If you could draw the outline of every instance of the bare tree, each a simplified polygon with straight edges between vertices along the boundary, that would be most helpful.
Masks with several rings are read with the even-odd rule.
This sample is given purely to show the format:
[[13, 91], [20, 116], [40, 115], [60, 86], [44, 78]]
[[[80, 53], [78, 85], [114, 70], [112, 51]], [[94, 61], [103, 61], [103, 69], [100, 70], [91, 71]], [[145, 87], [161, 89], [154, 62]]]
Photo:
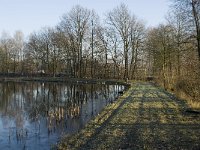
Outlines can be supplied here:
[[24, 71], [24, 62], [23, 64], [24, 58], [24, 50], [23, 52], [24, 48], [24, 36], [22, 32], [20, 31], [16, 31], [14, 35], [13, 41], [14, 40], [13, 52], [14, 56], [13, 54], [14, 59], [13, 57], [14, 63], [14, 73], [16, 70], [16, 66], [15, 68], [16, 64], [15, 65], [16, 61], [16, 57], [18, 61], [19, 64], [20, 62], [19, 70], [21, 73], [21, 75]]
[[2, 72], [8, 74], [10, 71], [11, 55], [11, 50], [13, 46], [13, 41], [12, 37], [5, 32], [4, 32], [1, 37], [0, 45], [1, 49], [2, 53], [1, 51], [2, 59], [2, 65], [1, 63], [2, 68]]
[[144, 41], [145, 32], [145, 28], [144, 23], [143, 24], [140, 20], [139, 22], [133, 15], [132, 19], [131, 30], [130, 43], [131, 41], [130, 45], [131, 53], [130, 72], [130, 77], [133, 79], [137, 70], [137, 66], [139, 58], [139, 51], [141, 50], [143, 41]]
[[182, 68], [182, 61], [183, 55], [187, 50], [188, 54], [190, 50], [187, 48], [186, 50], [185, 44], [189, 42], [188, 37], [188, 30], [190, 26], [187, 21], [187, 16], [185, 16], [182, 9], [180, 8], [175, 8], [177, 9], [172, 9], [171, 11], [166, 18], [167, 20], [167, 24], [168, 24], [173, 27], [174, 45], [175, 43], [174, 48], [176, 49], [174, 49], [176, 60], [177, 61], [173, 63], [176, 65], [177, 77], [178, 79], [182, 74], [181, 72]]
[[74, 35], [76, 39], [76, 41], [78, 44], [78, 64], [78, 68], [77, 68], [79, 72], [79, 76], [77, 77], [81, 77], [82, 75], [81, 67], [82, 63], [83, 46], [83, 42], [85, 37], [86, 32], [88, 31], [88, 27], [90, 16], [90, 12], [89, 10], [78, 5], [74, 7], [73, 7], [71, 11], [68, 13], [64, 15], [63, 16], [60, 25], [61, 28], [71, 33], [73, 37]]
[[114, 9], [110, 12], [107, 15], [107, 21], [106, 21], [108, 25], [112, 26], [115, 30], [120, 36], [122, 40], [123, 46], [123, 52], [125, 64], [124, 62], [125, 67], [124, 78], [124, 79], [128, 78], [128, 57], [129, 43], [130, 43], [129, 39], [131, 27], [131, 16], [129, 11], [127, 7], [123, 4], [120, 5], [120, 6]]
[[94, 76], [95, 71], [94, 64], [94, 58], [95, 48], [96, 44], [95, 44], [97, 41], [97, 32], [99, 31], [98, 29], [100, 28], [99, 17], [97, 13], [93, 10], [92, 9], [90, 19], [91, 23], [90, 27], [91, 33], [91, 37], [89, 34], [89, 36], [91, 40], [90, 39], [91, 43], [90, 41], [91, 55], [91, 78], [95, 77]]
[[192, 37], [195, 37], [196, 41], [198, 56], [200, 62], [200, 1], [198, 0], [173, 0], [175, 1], [174, 6], [174, 8], [178, 10], [182, 10], [183, 15], [185, 15], [188, 22], [189, 25], [190, 23], [190, 28], [189, 28], [191, 32], [190, 34], [192, 39]]
[[[171, 77], [172, 75], [172, 66], [173, 58], [172, 60], [173, 54], [173, 49], [172, 45], [174, 44], [173, 41], [173, 29], [171, 26], [167, 25], [159, 25], [159, 27], [152, 29], [149, 31], [147, 43], [148, 45], [148, 49], [152, 52], [150, 52], [152, 56], [153, 54], [153, 59], [154, 75], [158, 74], [157, 75], [159, 78], [160, 76], [163, 83], [163, 85], [166, 89], [167, 85], [168, 77]], [[159, 75], [162, 74], [162, 76]]]

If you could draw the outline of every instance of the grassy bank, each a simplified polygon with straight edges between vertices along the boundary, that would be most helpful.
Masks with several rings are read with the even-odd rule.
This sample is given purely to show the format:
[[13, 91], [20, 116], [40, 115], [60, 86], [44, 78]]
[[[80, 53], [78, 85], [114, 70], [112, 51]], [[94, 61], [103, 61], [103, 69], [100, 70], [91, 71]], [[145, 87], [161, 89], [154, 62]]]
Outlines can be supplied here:
[[108, 106], [94, 119], [87, 124], [86, 127], [79, 132], [71, 136], [65, 136], [58, 145], [57, 149], [100, 149], [164, 149], [199, 149], [200, 147], [199, 140], [200, 142], [200, 119], [199, 114], [194, 114], [188, 111], [188, 104], [183, 100], [178, 99], [172, 94], [159, 87], [153, 85], [149, 83], [141, 82], [132, 84], [129, 90], [114, 103]]

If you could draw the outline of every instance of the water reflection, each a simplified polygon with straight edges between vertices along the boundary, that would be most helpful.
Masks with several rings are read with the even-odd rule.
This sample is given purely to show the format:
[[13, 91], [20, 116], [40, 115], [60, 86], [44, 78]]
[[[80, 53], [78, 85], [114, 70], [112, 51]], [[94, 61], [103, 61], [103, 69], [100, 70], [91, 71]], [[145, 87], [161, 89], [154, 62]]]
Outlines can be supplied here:
[[105, 105], [113, 102], [118, 96], [120, 91], [124, 89], [124, 86], [120, 85], [116, 85], [72, 84], [69, 85], [58, 83], [23, 82], [18, 83], [10, 82], [6, 82], [4, 83], [0, 83], [0, 149], [50, 149], [51, 145], [56, 143], [62, 134], [71, 134], [82, 128], [87, 122], [101, 111]]

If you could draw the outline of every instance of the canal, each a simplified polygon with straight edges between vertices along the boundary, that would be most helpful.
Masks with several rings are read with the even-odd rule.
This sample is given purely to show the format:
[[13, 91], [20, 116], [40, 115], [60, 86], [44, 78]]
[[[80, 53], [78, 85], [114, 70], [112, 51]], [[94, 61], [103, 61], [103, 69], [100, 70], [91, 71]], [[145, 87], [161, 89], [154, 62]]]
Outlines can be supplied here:
[[0, 149], [49, 149], [58, 142], [62, 135], [66, 134], [70, 135], [77, 132], [84, 127], [86, 123], [99, 114], [104, 107], [109, 104], [114, 102], [119, 95], [119, 93], [125, 89], [125, 86], [121, 85], [99, 84], [74, 84], [42, 82], [0, 82]]

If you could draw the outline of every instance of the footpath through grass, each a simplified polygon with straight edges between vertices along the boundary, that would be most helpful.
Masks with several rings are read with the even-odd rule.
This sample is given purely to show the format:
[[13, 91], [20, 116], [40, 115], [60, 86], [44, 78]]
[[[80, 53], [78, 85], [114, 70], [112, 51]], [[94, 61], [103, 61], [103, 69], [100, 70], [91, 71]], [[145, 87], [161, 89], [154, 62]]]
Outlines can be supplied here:
[[93, 120], [83, 129], [78, 133], [69, 137], [64, 137], [60, 144], [58, 145], [58, 149], [83, 149], [87, 150], [92, 149], [107, 149], [111, 150], [120, 149], [200, 149], [200, 114], [190, 113], [185, 111], [188, 107], [185, 101], [178, 99], [171, 94], [162, 89], [155, 86], [150, 83], [138, 83], [133, 84], [129, 90], [122, 96], [119, 99], [116, 103], [110, 105], [104, 109], [104, 111]]

